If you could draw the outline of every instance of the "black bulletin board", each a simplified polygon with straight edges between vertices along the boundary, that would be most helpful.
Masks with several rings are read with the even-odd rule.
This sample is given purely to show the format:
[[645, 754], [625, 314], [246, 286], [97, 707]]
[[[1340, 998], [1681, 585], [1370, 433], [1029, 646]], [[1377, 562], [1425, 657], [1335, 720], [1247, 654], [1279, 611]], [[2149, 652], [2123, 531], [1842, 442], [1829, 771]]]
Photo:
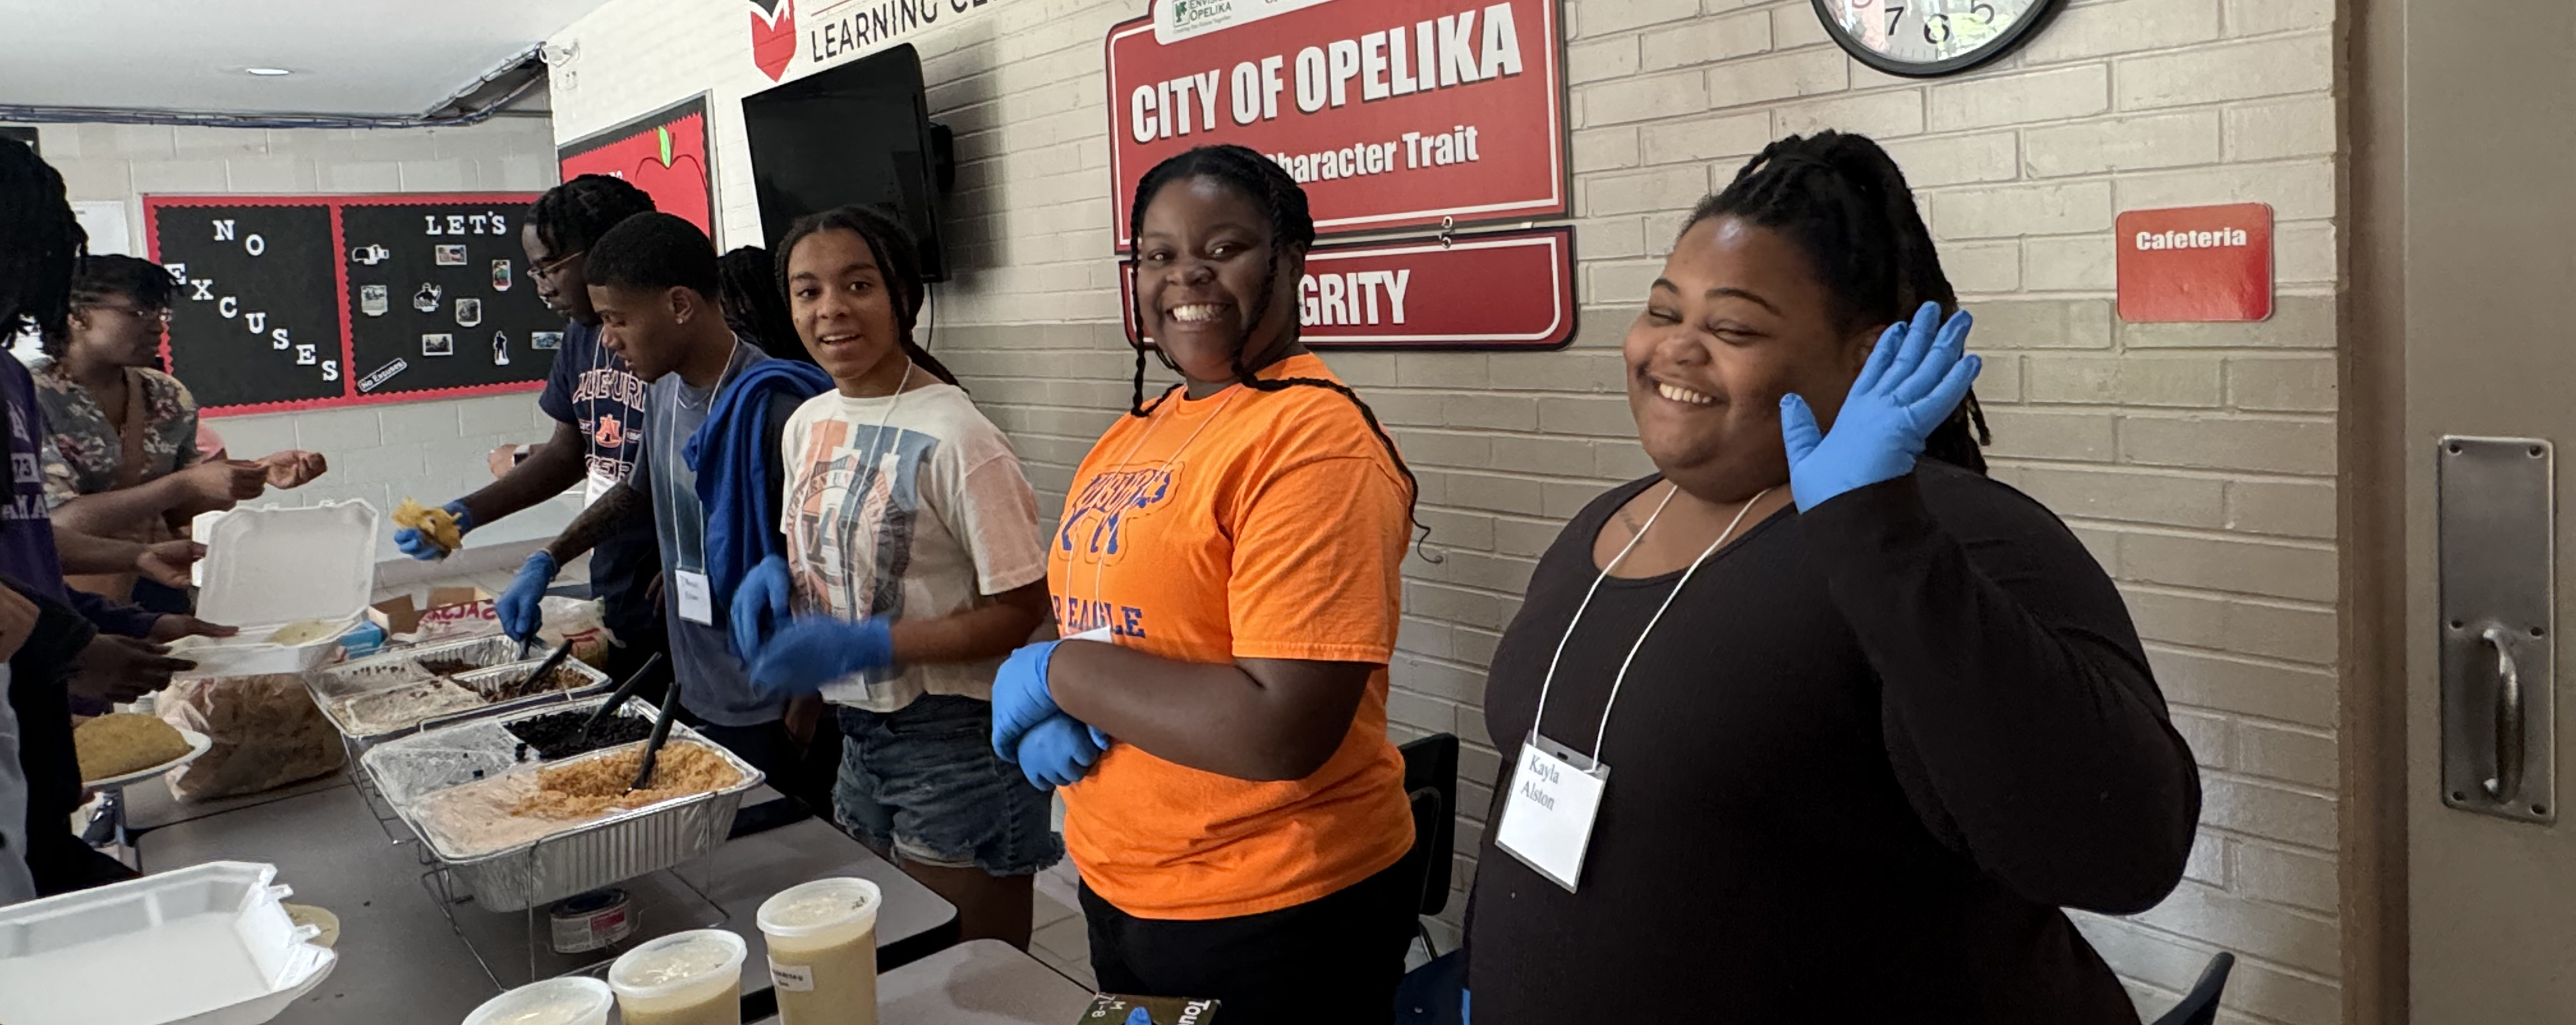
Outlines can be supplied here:
[[172, 372], [190, 387], [206, 414], [221, 415], [453, 397], [541, 388], [564, 324], [538, 301], [518, 240], [523, 216], [534, 194], [499, 194], [296, 197], [145, 197], [147, 232], [155, 260], [170, 268], [178, 285], [167, 352]]

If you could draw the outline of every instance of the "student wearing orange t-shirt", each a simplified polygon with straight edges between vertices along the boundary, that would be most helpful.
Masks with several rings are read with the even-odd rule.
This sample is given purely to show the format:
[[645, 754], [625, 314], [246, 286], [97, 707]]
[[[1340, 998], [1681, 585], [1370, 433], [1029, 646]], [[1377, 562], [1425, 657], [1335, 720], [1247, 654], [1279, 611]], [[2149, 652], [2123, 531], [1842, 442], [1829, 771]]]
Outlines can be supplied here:
[[1228, 1025], [1317, 1020], [1388, 1022], [1413, 924], [1412, 894], [1400, 869], [1414, 834], [1397, 752], [1386, 736], [1387, 670], [1400, 618], [1400, 563], [1411, 529], [1412, 477], [1374, 417], [1298, 340], [1298, 285], [1314, 230], [1303, 191], [1272, 162], [1240, 146], [1200, 147], [1157, 166], [1138, 186], [1134, 229], [1138, 324], [1186, 384], [1145, 405], [1139, 351], [1136, 402], [1081, 463], [1050, 547], [1049, 587], [1065, 640], [1024, 647], [1002, 667], [994, 688], [994, 747], [1035, 779], [1066, 785], [1065, 842], [1081, 874], [1094, 973], [1105, 992], [1220, 999]]

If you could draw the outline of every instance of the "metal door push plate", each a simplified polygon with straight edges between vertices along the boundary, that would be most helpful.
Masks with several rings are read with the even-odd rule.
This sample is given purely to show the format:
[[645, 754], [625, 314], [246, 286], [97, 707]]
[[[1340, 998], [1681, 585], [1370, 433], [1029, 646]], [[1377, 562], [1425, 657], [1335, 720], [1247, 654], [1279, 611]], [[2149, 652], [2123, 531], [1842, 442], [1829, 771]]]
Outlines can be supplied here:
[[2554, 491], [2552, 446], [2541, 439], [2446, 437], [2439, 441], [2437, 499], [2442, 788], [2444, 804], [2460, 810], [2546, 824], [2555, 820], [2554, 635]]

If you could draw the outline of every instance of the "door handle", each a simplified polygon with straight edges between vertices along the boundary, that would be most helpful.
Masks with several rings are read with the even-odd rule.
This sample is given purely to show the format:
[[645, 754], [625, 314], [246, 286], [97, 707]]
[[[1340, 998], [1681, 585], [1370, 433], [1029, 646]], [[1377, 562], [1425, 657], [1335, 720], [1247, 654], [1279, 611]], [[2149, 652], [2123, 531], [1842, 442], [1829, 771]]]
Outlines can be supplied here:
[[2498, 801], [2512, 801], [2521, 788], [2525, 768], [2524, 703], [2519, 669], [2509, 645], [2509, 635], [2501, 626], [2489, 625], [2481, 632], [2481, 639], [2495, 649], [2496, 701], [2494, 712], [2494, 744], [2495, 774], [2483, 782], [2489, 797]]

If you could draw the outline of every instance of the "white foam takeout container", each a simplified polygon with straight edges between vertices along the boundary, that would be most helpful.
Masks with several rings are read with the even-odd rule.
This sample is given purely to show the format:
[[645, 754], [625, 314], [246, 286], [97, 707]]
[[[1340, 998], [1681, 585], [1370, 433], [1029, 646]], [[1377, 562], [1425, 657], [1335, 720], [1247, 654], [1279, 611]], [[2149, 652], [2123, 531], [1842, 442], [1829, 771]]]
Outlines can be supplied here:
[[0, 1020], [13, 1025], [260, 1025], [323, 982], [337, 963], [334, 951], [311, 942], [319, 928], [294, 924], [280, 903], [290, 888], [273, 884], [276, 866], [238, 862], [213, 862], [91, 890], [0, 908]]
[[[199, 590], [197, 615], [206, 621], [240, 628], [239, 637], [222, 639], [194, 637], [172, 644], [172, 654], [198, 663], [191, 676], [222, 677], [304, 673], [332, 661], [341, 635], [361, 623], [373, 593], [379, 512], [362, 499], [297, 508], [241, 508], [199, 516], [192, 525], [195, 539], [207, 545], [208, 554], [193, 570]], [[265, 638], [282, 627], [305, 620], [321, 620], [339, 627], [323, 637], [293, 645], [266, 644]]]

